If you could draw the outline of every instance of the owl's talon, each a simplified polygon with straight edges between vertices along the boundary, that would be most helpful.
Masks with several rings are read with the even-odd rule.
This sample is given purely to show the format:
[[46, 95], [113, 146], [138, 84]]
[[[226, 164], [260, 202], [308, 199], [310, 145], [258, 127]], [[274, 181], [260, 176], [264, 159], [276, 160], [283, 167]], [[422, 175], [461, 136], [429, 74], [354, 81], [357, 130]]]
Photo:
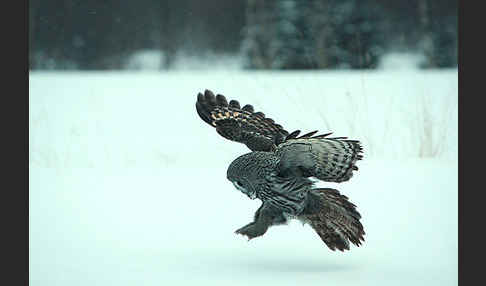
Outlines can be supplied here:
[[254, 223], [252, 223], [250, 224], [245, 226], [237, 230], [236, 233], [244, 236], [248, 238], [248, 241], [254, 238], [263, 234], [262, 232], [260, 235], [259, 231], [255, 229], [255, 227]]
[[247, 238], [247, 241], [250, 241], [252, 239], [248, 234], [244, 234], [242, 233], [238, 230], [234, 232], [236, 233], [234, 234], [237, 234], [242, 235], [242, 236]]

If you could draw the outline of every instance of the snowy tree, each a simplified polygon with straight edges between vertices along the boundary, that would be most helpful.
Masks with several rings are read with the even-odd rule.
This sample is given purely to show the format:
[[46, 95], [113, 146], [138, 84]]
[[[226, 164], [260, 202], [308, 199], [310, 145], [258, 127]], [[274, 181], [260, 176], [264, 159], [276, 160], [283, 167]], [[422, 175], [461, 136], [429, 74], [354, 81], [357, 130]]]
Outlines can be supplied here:
[[418, 43], [418, 50], [425, 55], [425, 60], [422, 64], [422, 68], [436, 68], [453, 67], [457, 66], [457, 1], [453, 1], [449, 0], [444, 3], [438, 3], [437, 1], [425, 0], [419, 0], [417, 4], [421, 33], [421, 37]]
[[318, 52], [317, 53], [318, 63], [320, 68], [374, 68], [385, 49], [385, 41], [383, 29], [385, 23], [384, 18], [384, 13], [378, 5], [372, 1], [356, 0], [321, 0], [316, 2], [314, 7], [316, 12], [313, 18], [312, 24]]
[[247, 23], [242, 49], [247, 61], [246, 68], [301, 69], [328, 68], [374, 68], [385, 49], [385, 43], [383, 29], [385, 12], [373, 0], [286, 0], [262, 1], [248, 0]]
[[310, 21], [312, 14], [311, 7], [312, 1], [286, 0], [279, 0], [277, 6], [276, 37], [271, 46], [271, 54], [273, 55], [272, 68], [281, 69], [312, 69], [317, 67], [315, 52], [316, 45], [312, 33], [312, 29]]
[[275, 27], [275, 0], [250, 0], [247, 2], [246, 15], [246, 25], [243, 30], [243, 34], [244, 34], [241, 46], [241, 51], [245, 58], [244, 68], [255, 69], [267, 69], [271, 68], [272, 58], [270, 51], [270, 46], [275, 34], [274, 25]]

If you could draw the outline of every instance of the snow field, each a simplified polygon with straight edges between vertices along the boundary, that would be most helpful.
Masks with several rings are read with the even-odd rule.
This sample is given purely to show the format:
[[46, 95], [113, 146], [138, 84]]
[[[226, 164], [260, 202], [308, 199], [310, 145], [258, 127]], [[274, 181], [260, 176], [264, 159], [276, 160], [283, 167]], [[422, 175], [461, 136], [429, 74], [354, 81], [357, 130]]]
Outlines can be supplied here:
[[[190, 72], [30, 73], [29, 86], [29, 277], [31, 285], [226, 285], [295, 285], [300, 282], [314, 285], [457, 285], [457, 70], [424, 72], [412, 71], [386, 72]], [[366, 233], [364, 244], [344, 253], [330, 251], [309, 226], [293, 221], [286, 226], [274, 226], [262, 237], [249, 241], [233, 232], [250, 221], [259, 204], [240, 193], [226, 180], [226, 168], [232, 160], [249, 151], [243, 145], [226, 141], [200, 119], [195, 111], [195, 95], [207, 88], [244, 104], [250, 103], [290, 131], [300, 129], [305, 132], [317, 129], [363, 141], [365, 158], [357, 164], [360, 169], [348, 183], [318, 185], [336, 188], [358, 207]]]

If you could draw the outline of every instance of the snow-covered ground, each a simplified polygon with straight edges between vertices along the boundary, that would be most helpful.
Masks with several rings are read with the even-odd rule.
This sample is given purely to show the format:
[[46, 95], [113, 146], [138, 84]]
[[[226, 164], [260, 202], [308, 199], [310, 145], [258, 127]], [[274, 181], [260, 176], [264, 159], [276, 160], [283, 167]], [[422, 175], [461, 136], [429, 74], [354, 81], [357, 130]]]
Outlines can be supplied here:
[[[300, 282], [309, 285], [457, 285], [457, 70], [433, 71], [410, 70], [368, 72], [240, 72], [99, 72], [81, 73], [31, 72], [29, 79], [29, 217], [30, 285], [295, 285]], [[344, 253], [330, 251], [310, 228], [295, 221], [286, 226], [273, 227], [262, 237], [249, 241], [233, 232], [250, 221], [259, 204], [240, 193], [226, 180], [226, 168], [232, 160], [248, 151], [244, 145], [226, 141], [198, 117], [194, 106], [197, 92], [207, 88], [244, 104], [250, 103], [290, 131], [300, 128], [303, 132], [317, 130], [361, 140], [365, 149], [365, 157], [359, 164], [360, 169], [349, 182], [338, 184], [320, 184], [337, 188], [358, 206], [366, 232], [364, 244]]]

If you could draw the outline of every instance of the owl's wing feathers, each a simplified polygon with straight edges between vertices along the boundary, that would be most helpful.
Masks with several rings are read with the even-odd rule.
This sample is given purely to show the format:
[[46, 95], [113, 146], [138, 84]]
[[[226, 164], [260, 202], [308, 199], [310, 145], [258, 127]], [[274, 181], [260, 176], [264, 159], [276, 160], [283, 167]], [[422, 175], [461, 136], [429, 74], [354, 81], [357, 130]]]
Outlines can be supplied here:
[[318, 189], [313, 189], [309, 194], [311, 197], [310, 203], [306, 208], [302, 216], [303, 221], [309, 223], [327, 246], [332, 250], [338, 249], [339, 251], [349, 250], [350, 242], [359, 247], [364, 239], [365, 232], [360, 221], [361, 216], [353, 203], [349, 202], [347, 197], [340, 194], [337, 190], [328, 188], [322, 188]]
[[227, 139], [245, 144], [253, 151], [271, 151], [275, 149], [277, 145], [284, 141], [288, 133], [281, 125], [275, 123], [273, 119], [265, 117], [265, 114], [261, 112], [254, 112], [253, 106], [248, 104], [242, 107], [238, 101], [232, 100], [228, 103], [225, 97], [219, 94], [215, 96], [210, 90], [205, 90], [204, 94], [200, 93], [197, 95], [196, 109], [201, 119], [210, 125], [216, 128], [216, 132]]
[[345, 137], [335, 137], [331, 138], [327, 137], [330, 133], [315, 136], [311, 136], [316, 133], [316, 131], [297, 137], [300, 131], [295, 131], [288, 135], [286, 140], [278, 146], [276, 151], [280, 159], [278, 169], [280, 176], [297, 176], [314, 177], [321, 180], [329, 182], [343, 182], [349, 180], [353, 175], [352, 171], [359, 170], [355, 163], [362, 158], [362, 147], [359, 141], [355, 140], [349, 140]]

